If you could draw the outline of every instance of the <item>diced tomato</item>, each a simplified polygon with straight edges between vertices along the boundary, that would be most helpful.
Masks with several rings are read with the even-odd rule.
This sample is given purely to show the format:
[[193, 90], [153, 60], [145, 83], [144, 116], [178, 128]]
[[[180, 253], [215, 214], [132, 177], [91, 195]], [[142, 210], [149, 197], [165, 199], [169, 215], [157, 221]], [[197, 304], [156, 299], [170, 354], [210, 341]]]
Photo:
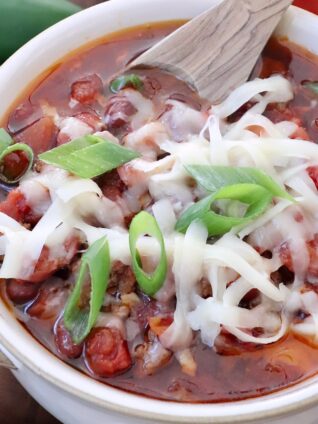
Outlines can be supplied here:
[[7, 294], [11, 301], [17, 304], [23, 304], [33, 300], [36, 296], [39, 290], [39, 285], [25, 281], [16, 279], [8, 279], [6, 285], [6, 290]]
[[28, 281], [35, 283], [41, 282], [53, 275], [56, 271], [69, 265], [72, 260], [78, 251], [80, 243], [79, 239], [76, 237], [71, 237], [65, 242], [64, 247], [65, 251], [61, 249], [60, 255], [52, 258], [50, 256], [50, 251], [48, 247], [44, 246], [33, 273], [31, 277], [28, 278]]
[[73, 83], [71, 89], [71, 97], [78, 101], [78, 102], [83, 104], [87, 103], [91, 103], [95, 100], [97, 95], [102, 92], [103, 88], [103, 84], [101, 79], [95, 74], [91, 74], [93, 75], [89, 75], [82, 79]]
[[15, 141], [24, 143], [30, 146], [33, 150], [35, 154], [39, 154], [43, 152], [51, 149], [55, 147], [57, 138], [58, 130], [54, 123], [53, 119], [50, 117], [44, 117], [39, 120], [20, 132], [15, 136]]
[[85, 343], [85, 356], [86, 362], [90, 370], [96, 375], [100, 377], [111, 377], [130, 368], [132, 364], [132, 362], [127, 343], [123, 338], [118, 329], [103, 327], [97, 327], [92, 330]]
[[80, 357], [82, 353], [83, 349], [83, 343], [79, 344], [75, 344], [72, 339], [70, 334], [65, 327], [63, 320], [59, 320], [56, 324], [54, 330], [55, 339], [55, 343], [57, 347], [59, 352], [64, 356], [70, 359], [75, 359]]
[[54, 281], [46, 283], [41, 287], [37, 296], [30, 306], [26, 310], [28, 315], [34, 318], [45, 320], [53, 320], [55, 321], [60, 314], [65, 304], [69, 292], [67, 287], [60, 281]]
[[36, 224], [40, 218], [38, 215], [34, 214], [30, 207], [27, 203], [26, 199], [23, 193], [18, 189], [14, 189], [16, 190], [11, 191], [5, 200], [0, 203], [0, 212], [4, 213], [17, 221], [21, 223], [30, 224]]
[[172, 323], [173, 321], [173, 317], [171, 316], [155, 316], [149, 318], [148, 322], [151, 330], [159, 337], [163, 334]]

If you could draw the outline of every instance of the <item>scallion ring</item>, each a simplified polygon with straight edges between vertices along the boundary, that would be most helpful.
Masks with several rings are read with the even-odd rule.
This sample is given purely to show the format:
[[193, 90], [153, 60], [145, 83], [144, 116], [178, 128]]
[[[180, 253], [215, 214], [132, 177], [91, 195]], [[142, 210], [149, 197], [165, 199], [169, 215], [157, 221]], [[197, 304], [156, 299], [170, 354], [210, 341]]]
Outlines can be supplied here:
[[199, 184], [208, 191], [213, 193], [223, 187], [238, 184], [256, 184], [268, 190], [273, 196], [283, 198], [295, 203], [295, 199], [290, 195], [287, 192], [284, 188], [279, 185], [269, 176], [261, 170], [255, 168], [245, 167], [210, 166], [208, 165], [187, 165], [185, 168], [198, 183]]
[[[179, 218], [176, 225], [176, 230], [184, 234], [192, 221], [199, 220], [207, 227], [209, 236], [219, 236], [224, 234], [236, 227], [241, 228], [264, 213], [272, 200], [273, 196], [269, 191], [260, 185], [252, 184], [237, 184], [221, 188], [215, 193], [205, 198], [188, 208]], [[234, 201], [238, 201], [247, 206], [246, 212], [243, 217], [230, 216], [222, 215], [210, 209], [216, 201], [227, 199]]]
[[91, 135], [87, 135], [71, 141], [39, 155], [39, 159], [48, 164], [61, 168], [82, 178], [94, 178], [112, 170], [140, 156], [137, 152], [130, 150], [112, 142], [97, 136]]
[[111, 82], [109, 87], [111, 92], [115, 94], [119, 93], [122, 89], [129, 87], [131, 87], [137, 90], [141, 89], [143, 85], [143, 83], [141, 79], [138, 75], [134, 74], [130, 74], [126, 75], [123, 75], [116, 78]]
[[[155, 295], [162, 286], [166, 278], [167, 270], [167, 259], [164, 240], [160, 229], [154, 217], [145, 211], [143, 211], [134, 217], [131, 223], [129, 231], [129, 241], [133, 270], [138, 283], [143, 292], [150, 296]], [[146, 273], [142, 268], [141, 258], [137, 249], [137, 244], [139, 237], [146, 235], [154, 237], [159, 242], [160, 248], [160, 258], [156, 270], [151, 274]]]
[[[81, 343], [88, 335], [95, 323], [103, 303], [108, 283], [111, 265], [108, 241], [105, 236], [92, 244], [82, 258], [80, 269], [74, 288], [68, 300], [64, 313], [64, 320], [65, 326], [70, 333], [73, 341], [77, 344]], [[81, 304], [83, 295], [83, 287], [90, 282], [90, 294], [88, 303]]]

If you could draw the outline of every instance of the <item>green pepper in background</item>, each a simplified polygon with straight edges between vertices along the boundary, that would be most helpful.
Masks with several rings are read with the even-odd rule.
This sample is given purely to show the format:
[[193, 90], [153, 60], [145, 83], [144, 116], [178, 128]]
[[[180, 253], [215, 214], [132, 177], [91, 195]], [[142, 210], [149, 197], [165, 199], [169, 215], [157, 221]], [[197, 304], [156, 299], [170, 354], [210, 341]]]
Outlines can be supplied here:
[[80, 7], [66, 0], [0, 0], [0, 15], [1, 19], [0, 28], [0, 62], [4, 61], [20, 47], [36, 35], [50, 26], [63, 19], [81, 10]]

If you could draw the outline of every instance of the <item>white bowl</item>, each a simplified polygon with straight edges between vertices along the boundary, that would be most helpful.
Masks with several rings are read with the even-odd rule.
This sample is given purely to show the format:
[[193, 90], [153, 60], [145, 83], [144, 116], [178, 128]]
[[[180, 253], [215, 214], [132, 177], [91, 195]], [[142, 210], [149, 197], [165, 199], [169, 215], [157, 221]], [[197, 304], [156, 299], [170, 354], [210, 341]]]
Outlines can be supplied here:
[[[14, 375], [35, 399], [60, 420], [67, 424], [97, 423], [108, 422], [114, 424], [136, 424], [161, 422], [186, 423], [234, 423], [267, 422], [283, 424], [312, 424], [317, 422], [318, 404], [318, 377], [312, 378], [291, 388], [260, 398], [223, 404], [184, 404], [154, 400], [127, 393], [102, 384], [88, 377], [65, 364], [50, 353], [28, 334], [7, 309], [0, 300], [0, 342], [5, 353], [15, 366]], [[197, 0], [193, 1], [177, 0], [113, 0], [82, 12], [54, 26], [31, 41], [8, 60], [0, 69], [0, 116], [4, 116], [8, 108], [28, 85], [40, 74], [68, 53], [88, 42], [113, 31], [143, 23], [176, 19], [186, 19], [195, 16], [219, 1], [213, 0]], [[318, 54], [318, 17], [291, 6], [278, 29], [278, 33], [286, 36]]]

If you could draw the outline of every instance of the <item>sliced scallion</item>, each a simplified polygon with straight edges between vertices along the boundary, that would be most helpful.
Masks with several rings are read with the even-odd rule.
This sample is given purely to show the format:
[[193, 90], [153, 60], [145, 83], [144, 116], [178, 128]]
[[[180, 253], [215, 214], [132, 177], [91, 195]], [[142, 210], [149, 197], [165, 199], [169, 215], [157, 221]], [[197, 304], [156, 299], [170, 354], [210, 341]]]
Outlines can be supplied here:
[[314, 94], [318, 95], [318, 81], [307, 81], [303, 83], [303, 85], [306, 89], [307, 88], [313, 92]]
[[69, 142], [39, 155], [39, 158], [46, 163], [66, 170], [82, 178], [94, 178], [118, 167], [140, 156], [137, 152], [130, 150], [97, 136], [92, 135], [88, 135]]
[[262, 171], [254, 168], [244, 167], [208, 166], [210, 165], [189, 165], [185, 168], [197, 182], [208, 191], [215, 192], [223, 187], [238, 184], [256, 184], [261, 186], [269, 191], [274, 196], [287, 199], [291, 201], [294, 201], [293, 197], [291, 196], [270, 177]]
[[[0, 128], [0, 180], [6, 183], [11, 184], [17, 183], [23, 176], [32, 166], [34, 157], [34, 153], [30, 146], [23, 143], [15, 143], [11, 136], [10, 136], [4, 128]], [[9, 177], [6, 173], [6, 157], [13, 153], [20, 153], [24, 153], [28, 162], [26, 166], [22, 170], [19, 174], [13, 173], [16, 175]], [[18, 166], [15, 162], [15, 168], [18, 168]]]
[[141, 79], [138, 75], [134, 74], [126, 74], [128, 75], [123, 75], [116, 78], [110, 83], [110, 91], [116, 94], [122, 90], [123, 89], [129, 87], [136, 88], [134, 89], [139, 90], [143, 87], [143, 83]]
[[[70, 333], [74, 343], [79, 344], [86, 338], [96, 321], [99, 313], [102, 306], [109, 278], [111, 263], [110, 259], [109, 246], [105, 236], [92, 244], [82, 258], [80, 269], [74, 288], [68, 300], [64, 313], [64, 320], [65, 326]], [[90, 283], [89, 302], [83, 302], [83, 297], [85, 298], [82, 293], [86, 283]]]
[[[215, 193], [205, 198], [188, 208], [179, 218], [176, 225], [176, 230], [180, 232], [185, 233], [187, 229], [194, 220], [201, 220], [207, 228], [209, 236], [217, 236], [225, 234], [235, 227], [241, 227], [246, 225], [252, 220], [263, 214], [272, 200], [272, 194], [262, 186], [254, 184], [236, 184], [228, 186], [222, 188]], [[220, 214], [212, 210], [212, 208], [215, 201], [228, 199], [242, 203], [247, 205], [246, 212], [243, 217], [237, 216], [228, 216]]]
[[[141, 211], [132, 221], [129, 231], [129, 242], [133, 268], [137, 282], [144, 293], [152, 297], [162, 286], [165, 280], [167, 271], [167, 258], [163, 236], [159, 227], [154, 217], [145, 211]], [[145, 272], [142, 268], [142, 262], [137, 247], [138, 238], [145, 235], [152, 236], [159, 242], [160, 248], [160, 257], [159, 262], [154, 272], [150, 274]]]
[[11, 136], [2, 128], [0, 128], [0, 154], [8, 147], [14, 142]]

